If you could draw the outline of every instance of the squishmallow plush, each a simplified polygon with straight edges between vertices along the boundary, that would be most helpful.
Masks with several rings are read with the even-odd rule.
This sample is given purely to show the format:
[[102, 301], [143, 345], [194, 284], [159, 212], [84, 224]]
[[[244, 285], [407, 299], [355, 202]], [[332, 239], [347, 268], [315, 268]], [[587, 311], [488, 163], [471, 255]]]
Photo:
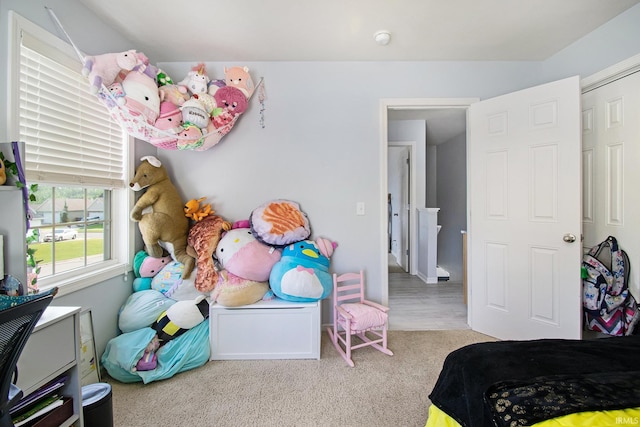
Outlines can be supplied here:
[[272, 267], [281, 259], [281, 251], [275, 248], [266, 245], [258, 241], [252, 234], [248, 221], [238, 221], [234, 225], [232, 229], [224, 233], [217, 246], [215, 251], [216, 257], [220, 263], [222, 268], [233, 274], [242, 278], [260, 282], [268, 281]]
[[310, 302], [323, 299], [330, 295], [333, 285], [331, 276], [329, 272], [330, 258], [337, 244], [327, 239], [320, 238], [315, 241], [306, 240], [291, 244], [283, 249], [281, 260], [272, 268], [269, 280], [270, 287], [276, 296], [282, 299], [297, 302]]

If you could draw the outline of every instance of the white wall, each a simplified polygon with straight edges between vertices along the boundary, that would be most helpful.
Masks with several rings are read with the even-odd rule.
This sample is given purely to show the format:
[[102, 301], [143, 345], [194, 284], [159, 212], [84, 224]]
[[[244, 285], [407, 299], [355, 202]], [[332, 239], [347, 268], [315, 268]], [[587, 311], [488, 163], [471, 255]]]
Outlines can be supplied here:
[[426, 122], [423, 120], [389, 120], [388, 127], [388, 143], [397, 142], [416, 141], [416, 152], [412, 153], [415, 158], [416, 169], [415, 173], [416, 185], [416, 200], [413, 201], [414, 209], [425, 207], [426, 199], [426, 156]]
[[466, 135], [462, 134], [436, 147], [437, 151], [437, 205], [440, 209], [438, 216], [439, 224], [443, 226], [438, 236], [438, 265], [449, 272], [451, 281], [461, 282], [463, 278], [462, 257], [462, 239], [461, 230], [466, 230], [467, 211], [466, 200], [467, 193], [466, 176]]
[[632, 56], [640, 52], [640, 3], [606, 23], [596, 30], [567, 47], [543, 62], [540, 71], [542, 81], [551, 81], [575, 75], [586, 77]]

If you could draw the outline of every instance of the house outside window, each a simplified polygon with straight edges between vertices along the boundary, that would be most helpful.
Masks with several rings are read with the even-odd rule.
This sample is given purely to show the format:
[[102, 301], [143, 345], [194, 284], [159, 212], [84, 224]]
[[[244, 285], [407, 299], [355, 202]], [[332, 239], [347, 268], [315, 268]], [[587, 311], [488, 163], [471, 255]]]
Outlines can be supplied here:
[[27, 182], [36, 199], [30, 202], [30, 228], [27, 233], [28, 251], [28, 271], [37, 272], [37, 289], [59, 286], [62, 294], [126, 273], [130, 270], [133, 228], [128, 216], [133, 197], [125, 183], [132, 156], [131, 141], [95, 96], [89, 93], [88, 81], [81, 74], [82, 65], [79, 56], [70, 45], [11, 11], [10, 82], [10, 134], [13, 139], [23, 142], [25, 147], [23, 158]]

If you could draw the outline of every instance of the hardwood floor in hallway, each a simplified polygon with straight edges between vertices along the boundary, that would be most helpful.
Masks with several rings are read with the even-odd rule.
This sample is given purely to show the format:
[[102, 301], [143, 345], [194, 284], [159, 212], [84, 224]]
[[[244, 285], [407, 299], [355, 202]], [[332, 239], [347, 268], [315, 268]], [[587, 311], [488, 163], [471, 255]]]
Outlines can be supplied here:
[[[443, 281], [433, 284], [426, 284], [419, 278], [403, 272], [390, 272], [389, 277], [389, 329], [394, 330], [452, 330], [469, 329], [467, 322], [467, 308], [463, 301], [462, 282]], [[398, 269], [390, 269], [390, 271], [398, 271]]]

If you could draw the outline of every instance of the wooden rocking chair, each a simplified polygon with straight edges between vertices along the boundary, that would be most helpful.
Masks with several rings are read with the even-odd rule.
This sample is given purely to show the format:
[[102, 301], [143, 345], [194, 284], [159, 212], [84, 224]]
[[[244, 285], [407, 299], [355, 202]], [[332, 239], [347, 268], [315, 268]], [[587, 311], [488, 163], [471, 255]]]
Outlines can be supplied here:
[[[367, 346], [371, 346], [388, 355], [393, 355], [392, 351], [387, 348], [388, 312], [389, 308], [364, 299], [364, 274], [362, 270], [358, 273], [346, 273], [341, 275], [333, 274], [333, 326], [327, 328], [329, 337], [340, 354], [350, 366], [355, 367], [351, 357], [352, 350]], [[352, 341], [352, 336], [358, 337], [361, 342], [354, 345]]]

